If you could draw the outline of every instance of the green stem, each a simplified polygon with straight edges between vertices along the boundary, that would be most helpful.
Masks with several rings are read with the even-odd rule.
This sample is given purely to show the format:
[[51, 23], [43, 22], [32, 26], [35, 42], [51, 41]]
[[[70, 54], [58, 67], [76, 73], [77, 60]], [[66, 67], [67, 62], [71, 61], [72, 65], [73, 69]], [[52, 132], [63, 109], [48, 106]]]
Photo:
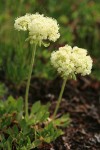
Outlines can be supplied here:
[[28, 118], [28, 99], [29, 91], [30, 83], [32, 72], [33, 67], [35, 58], [36, 47], [37, 45], [36, 43], [32, 52], [31, 64], [30, 65], [29, 72], [28, 79], [26, 87], [25, 100], [25, 117]]
[[55, 110], [53, 115], [53, 119], [55, 119], [55, 117], [59, 108], [60, 102], [61, 104], [62, 97], [65, 87], [67, 79], [67, 78], [63, 80], [63, 82], [59, 96]]

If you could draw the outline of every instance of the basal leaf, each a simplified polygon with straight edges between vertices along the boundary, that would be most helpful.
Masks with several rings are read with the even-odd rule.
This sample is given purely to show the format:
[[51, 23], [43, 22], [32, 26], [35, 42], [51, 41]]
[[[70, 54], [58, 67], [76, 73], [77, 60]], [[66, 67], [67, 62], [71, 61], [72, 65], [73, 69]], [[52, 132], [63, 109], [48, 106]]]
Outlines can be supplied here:
[[40, 101], [38, 101], [34, 103], [31, 109], [31, 114], [33, 114], [37, 113], [40, 109], [41, 105]]
[[66, 114], [61, 117], [57, 119], [53, 120], [53, 124], [56, 126], [67, 127], [65, 126], [69, 125], [70, 121], [69, 114]]

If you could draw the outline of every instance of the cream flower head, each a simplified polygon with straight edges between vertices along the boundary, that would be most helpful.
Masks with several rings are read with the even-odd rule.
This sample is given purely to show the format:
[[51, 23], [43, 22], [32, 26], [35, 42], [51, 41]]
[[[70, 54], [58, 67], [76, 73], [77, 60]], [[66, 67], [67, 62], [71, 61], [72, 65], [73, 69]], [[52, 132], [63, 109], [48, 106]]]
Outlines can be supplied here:
[[45, 16], [37, 13], [35, 14], [27, 14], [24, 16], [20, 17], [15, 20], [15, 24], [14, 25], [15, 29], [19, 30], [18, 31], [22, 30], [24, 31], [28, 30], [29, 34], [29, 37], [26, 39], [30, 40], [30, 43], [39, 42], [37, 43], [41, 43], [44, 41], [42, 40], [47, 40], [55, 42], [60, 36], [59, 31], [59, 25], [58, 25], [56, 20], [52, 18], [47, 17], [43, 17]]
[[26, 14], [25, 16], [22, 16], [16, 19], [15, 20], [14, 26], [16, 30], [20, 31], [21, 30], [25, 31], [28, 30], [28, 25], [30, 21], [29, 15]]
[[57, 68], [58, 73], [64, 78], [68, 77], [69, 78], [73, 78], [74, 75], [79, 74], [83, 75], [83, 76], [91, 73], [92, 65], [92, 61], [91, 57], [87, 55], [87, 50], [81, 48], [75, 47], [72, 48], [71, 46], [67, 45], [63, 46], [65, 47], [60, 47], [58, 51], [56, 51], [52, 52], [51, 57], [51, 63], [56, 70]]

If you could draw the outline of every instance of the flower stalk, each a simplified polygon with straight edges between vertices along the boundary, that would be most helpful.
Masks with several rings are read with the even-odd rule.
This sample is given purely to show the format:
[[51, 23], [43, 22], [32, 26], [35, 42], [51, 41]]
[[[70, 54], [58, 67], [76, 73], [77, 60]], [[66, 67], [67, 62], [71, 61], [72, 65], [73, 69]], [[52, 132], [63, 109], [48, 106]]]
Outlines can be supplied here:
[[31, 78], [32, 72], [33, 67], [35, 58], [36, 48], [37, 44], [34, 44], [34, 49], [32, 51], [31, 64], [30, 65], [28, 77], [26, 88], [25, 99], [25, 117], [28, 118], [28, 100], [29, 90]]
[[63, 82], [59, 96], [55, 110], [53, 115], [53, 119], [55, 119], [57, 113], [59, 108], [59, 106], [61, 102], [63, 94], [67, 80], [67, 79], [66, 77], [63, 81]]

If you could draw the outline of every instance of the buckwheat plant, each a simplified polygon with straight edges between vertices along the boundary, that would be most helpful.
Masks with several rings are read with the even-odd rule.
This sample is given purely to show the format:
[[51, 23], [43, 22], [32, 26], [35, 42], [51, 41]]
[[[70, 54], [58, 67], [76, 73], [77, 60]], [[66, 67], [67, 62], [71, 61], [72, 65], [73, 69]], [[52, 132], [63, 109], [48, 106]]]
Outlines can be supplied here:
[[56, 69], [59, 74], [63, 79], [63, 83], [62, 86], [58, 100], [53, 116], [53, 118], [55, 118], [60, 104], [61, 102], [62, 97], [66, 83], [67, 80], [70, 79], [76, 79], [76, 75], [79, 74], [81, 74], [83, 76], [87, 75], [91, 73], [92, 65], [92, 61], [91, 57], [87, 55], [87, 50], [85, 49], [80, 48], [76, 47], [76, 46], [72, 48], [71, 46], [67, 45], [63, 46], [65, 47], [60, 47], [59, 50], [52, 52], [51, 57], [51, 62], [52, 66]]
[[44, 47], [49, 46], [49, 45], [50, 44], [45, 42], [50, 41], [54, 42], [60, 37], [59, 30], [59, 25], [58, 25], [56, 20], [52, 18], [46, 17], [44, 15], [37, 13], [35, 14], [27, 14], [16, 19], [14, 25], [15, 29], [19, 31], [27, 31], [28, 33], [28, 38], [25, 40], [31, 42], [29, 43], [34, 45], [34, 47], [32, 52], [32, 56], [30, 65], [30, 69], [29, 73], [28, 78], [26, 89], [25, 100], [25, 114], [27, 119], [28, 115], [28, 98], [30, 82], [31, 78], [32, 70], [34, 63], [36, 49], [37, 45], [39, 46], [43, 45], [46, 46]]

